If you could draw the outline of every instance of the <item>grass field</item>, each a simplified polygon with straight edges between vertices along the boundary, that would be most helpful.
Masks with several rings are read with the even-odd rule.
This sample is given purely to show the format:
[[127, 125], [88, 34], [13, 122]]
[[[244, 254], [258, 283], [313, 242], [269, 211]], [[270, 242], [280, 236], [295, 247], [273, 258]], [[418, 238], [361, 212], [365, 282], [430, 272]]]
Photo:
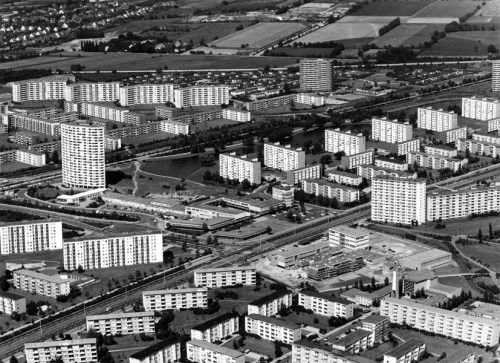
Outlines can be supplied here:
[[476, 236], [479, 229], [483, 229], [482, 230], [484, 237], [488, 231], [490, 222], [495, 230], [497, 230], [496, 226], [498, 225], [499, 217], [486, 217], [484, 218], [480, 218], [470, 219], [466, 218], [449, 220], [444, 221], [446, 228], [442, 229], [435, 229], [435, 222], [429, 222], [424, 225], [419, 226], [413, 228], [419, 231], [434, 232], [443, 234], [456, 235], [465, 235]]
[[381, 23], [333, 23], [319, 29], [296, 40], [298, 42], [309, 43], [333, 41], [345, 39], [372, 37], [378, 36], [378, 30], [385, 25]]
[[450, 33], [446, 36], [455, 39], [462, 39], [474, 41], [480, 43], [484, 45], [488, 45], [492, 44], [499, 49], [500, 45], [500, 37], [498, 31], [472, 31], [468, 32]]
[[483, 244], [463, 245], [459, 245], [460, 250], [464, 252], [466, 255], [475, 257], [479, 260], [490, 265], [495, 271], [500, 271], [500, 244], [496, 243], [491, 243], [487, 244]]
[[486, 17], [500, 17], [500, 1], [488, 1], [475, 15], [477, 16]]
[[61, 53], [63, 57], [55, 56], [44, 56], [12, 62], [0, 63], [0, 69], [38, 69], [42, 68], [59, 69], [66, 71], [70, 70], [71, 65], [78, 64], [85, 66], [87, 71], [108, 71], [115, 70], [119, 71], [134, 70], [155, 70], [166, 66], [170, 70], [211, 69], [240, 69], [259, 68], [268, 65], [271, 67], [283, 67], [296, 64], [296, 58], [276, 57], [250, 57], [228, 56], [193, 55], [164, 55], [137, 53], [101, 53], [79, 52], [80, 58], [74, 53]]
[[332, 48], [300, 48], [284, 47], [282, 48], [278, 47], [271, 50], [271, 55], [279, 56], [285, 54], [291, 57], [309, 57], [313, 58], [320, 57], [329, 57], [332, 51]]
[[[396, 16], [361, 16], [349, 15], [347, 16], [342, 18], [337, 21], [337, 23], [380, 23], [387, 24], [396, 18]], [[403, 17], [403, 19], [400, 18], [402, 24], [407, 17]]]
[[445, 57], [454, 56], [484, 56], [488, 54], [487, 48], [489, 44], [485, 44], [478, 41], [467, 39], [459, 38], [448, 37], [440, 39], [437, 43], [432, 45], [430, 49], [426, 50], [419, 55], [424, 56], [441, 56]]
[[427, 6], [423, 8], [415, 14], [414, 13], [414, 18], [459, 18], [476, 9], [476, 7], [481, 3], [476, 1], [470, 0], [452, 0], [448, 1], [440, 0], [431, 3]]
[[402, 24], [380, 37], [375, 39], [373, 43], [379, 47], [392, 46], [397, 47], [403, 44], [423, 30], [425, 29], [426, 25], [412, 25]]
[[427, 6], [433, 2], [431, 1], [379, 1], [377, 2], [370, 3], [364, 6], [359, 10], [350, 15], [352, 16], [411, 16], [423, 9]]
[[214, 41], [209, 44], [220, 48], [240, 48], [242, 44], [248, 44], [247, 48], [256, 49], [265, 46], [281, 39], [306, 27], [302, 24], [298, 23], [290, 23], [282, 22], [284, 23], [271, 22], [269, 23], [259, 23], [247, 28], [227, 36], [218, 40]]

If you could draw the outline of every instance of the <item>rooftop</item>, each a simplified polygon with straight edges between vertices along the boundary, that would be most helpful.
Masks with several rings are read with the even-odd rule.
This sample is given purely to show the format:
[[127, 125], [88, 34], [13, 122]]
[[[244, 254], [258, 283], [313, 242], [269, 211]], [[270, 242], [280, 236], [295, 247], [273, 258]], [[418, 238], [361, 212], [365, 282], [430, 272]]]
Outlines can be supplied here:
[[251, 270], [255, 271], [256, 270], [255, 266], [243, 266], [237, 267], [239, 266], [232, 266], [234, 267], [216, 268], [197, 269], [193, 272], [196, 273], [216, 272], [225, 272], [240, 271], [245, 270], [243, 271]]
[[396, 158], [383, 156], [377, 156], [379, 157], [375, 158], [375, 161], [379, 160], [381, 161], [393, 163], [398, 164], [406, 164], [406, 162]]
[[208, 350], [220, 353], [220, 354], [228, 356], [234, 358], [238, 358], [244, 355], [243, 353], [233, 349], [228, 348], [214, 344], [199, 340], [192, 340], [187, 342], [187, 344], [191, 344], [205, 349]]
[[0, 291], [0, 297], [7, 298], [11, 300], [20, 300], [25, 299], [25, 297], [17, 294], [6, 291]]
[[488, 190], [500, 190], [500, 186], [475, 185], [473, 187], [456, 190], [450, 190], [440, 189], [437, 191], [431, 191], [433, 192], [427, 194], [427, 198], [432, 197], [436, 197], [445, 195], [460, 194], [464, 194], [477, 192], [479, 193]]
[[472, 311], [477, 314], [487, 315], [488, 316], [500, 318], [500, 306], [495, 304], [480, 302], [477, 301], [471, 305], [473, 307]]
[[331, 170], [326, 170], [326, 173], [329, 174], [339, 175], [341, 176], [355, 178], [360, 178], [360, 176], [356, 174], [343, 171], [336, 169], [329, 169]]
[[143, 291], [143, 296], [146, 295], [154, 295], [169, 294], [173, 294], [190, 293], [203, 292], [207, 293], [208, 292], [208, 288], [204, 287], [200, 288], [191, 288], [177, 289], [157, 290]]
[[339, 297], [323, 294], [319, 292], [306, 290], [302, 290], [304, 291], [300, 291], [301, 294], [313, 297], [321, 298], [327, 300], [331, 302], [347, 305], [353, 304], [351, 302], [351, 301], [341, 297]]
[[335, 231], [341, 233], [346, 234], [350, 236], [357, 237], [364, 237], [370, 234], [366, 230], [354, 228], [348, 226], [342, 225], [330, 228], [331, 231]]
[[328, 241], [324, 242], [312, 243], [304, 246], [294, 247], [290, 247], [288, 246], [279, 251], [277, 255], [278, 255], [284, 258], [293, 256], [312, 251], [319, 249], [324, 249], [329, 248], [329, 242]]
[[292, 293], [288, 290], [277, 290], [277, 291], [259, 298], [250, 302], [248, 305], [260, 306], [264, 304]]
[[295, 330], [296, 329], [300, 329], [300, 326], [290, 322], [283, 320], [258, 314], [249, 314], [248, 318], [261, 321], [278, 326], [280, 326], [286, 328]]
[[347, 347], [368, 336], [372, 334], [372, 332], [364, 329], [357, 329], [342, 337], [337, 340], [329, 340], [333, 343], [331, 344], [337, 346]]
[[114, 319], [130, 318], [149, 317], [154, 317], [155, 313], [154, 311], [146, 311], [145, 312], [141, 312], [119, 313], [106, 314], [98, 315], [90, 315], [86, 316], [86, 321], [93, 320]]
[[232, 312], [228, 312], [228, 313], [223, 314], [216, 317], [203, 322], [191, 328], [193, 330], [203, 331], [208, 329], [218, 324], [239, 316], [238, 314]]
[[439, 149], [443, 150], [452, 151], [456, 150], [456, 148], [445, 145], [441, 145], [429, 144], [430, 145], [425, 145], [425, 148], [430, 148]]
[[373, 314], [364, 319], [362, 319], [362, 323], [376, 324], [385, 320], [387, 320], [390, 318], [375, 314]]
[[433, 248], [428, 250], [417, 253], [406, 257], [406, 259], [415, 260], [421, 261], [421, 262], [438, 259], [446, 256], [450, 256], [452, 254], [449, 252], [438, 249]]
[[333, 183], [325, 179], [306, 179], [302, 181], [304, 181], [310, 183], [315, 183], [319, 185], [326, 186], [333, 188], [346, 190], [355, 192], [359, 192], [359, 190], [351, 187], [345, 186], [341, 184]]
[[30, 225], [35, 224], [50, 223], [61, 222], [61, 221], [54, 219], [39, 219], [37, 220], [28, 220], [12, 222], [0, 222], [0, 227], [20, 226], [21, 225]]
[[405, 272], [403, 279], [404, 281], [408, 281], [416, 283], [428, 280], [437, 278], [436, 274], [432, 271], [428, 270], [423, 270], [419, 271], [415, 270], [411, 270], [413, 271]]
[[89, 339], [76, 339], [70, 340], [54, 341], [50, 341], [31, 343], [26, 343], [25, 346], [26, 349], [49, 348], [51, 347], [66, 346], [81, 345], [96, 344], [96, 338], [91, 338]]
[[39, 279], [56, 283], [60, 284], [61, 283], [69, 283], [69, 281], [61, 278], [59, 275], [52, 275], [52, 276], [25, 269], [20, 269], [22, 270], [18, 270], [14, 271], [14, 274], [19, 274], [31, 277], [37, 279]]
[[158, 343], [150, 346], [142, 350], [131, 355], [130, 358], [134, 358], [141, 361], [153, 354], [165, 348], [166, 347], [170, 346], [179, 342], [177, 338], [170, 338], [168, 339], [159, 341]]
[[161, 235], [161, 232], [143, 231], [139, 231], [134, 233], [128, 232], [118, 233], [114, 233], [102, 236], [87, 236], [77, 237], [69, 239], [65, 239], [63, 243], [74, 242], [82, 241], [101, 240], [106, 240], [114, 238], [127, 237], [139, 236], [160, 235]]
[[398, 359], [408, 353], [421, 346], [425, 344], [423, 341], [416, 339], [413, 338], [400, 345], [388, 352], [383, 355], [386, 356], [393, 357], [397, 359]]

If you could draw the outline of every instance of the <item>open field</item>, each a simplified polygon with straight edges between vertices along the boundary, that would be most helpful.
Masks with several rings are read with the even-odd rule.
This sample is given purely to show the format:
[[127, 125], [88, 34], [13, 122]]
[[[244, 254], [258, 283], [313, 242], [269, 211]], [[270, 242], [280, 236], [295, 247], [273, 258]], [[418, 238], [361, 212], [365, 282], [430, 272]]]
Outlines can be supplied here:
[[499, 49], [500, 45], [500, 37], [498, 31], [472, 31], [468, 32], [451, 33], [447, 34], [447, 37], [459, 39], [464, 39], [468, 40], [475, 41], [484, 45], [488, 45], [492, 44]]
[[427, 222], [426, 225], [421, 225], [417, 227], [413, 227], [413, 230], [452, 235], [467, 235], [476, 236], [479, 229], [482, 229], [483, 236], [487, 235], [490, 222], [492, 225], [494, 230], [497, 230], [496, 226], [498, 225], [499, 217], [486, 217], [482, 218], [471, 219], [465, 218], [442, 221], [445, 225], [445, 229], [435, 229], [436, 222]]
[[475, 14], [476, 16], [487, 17], [500, 17], [500, 1], [496, 0], [492, 0], [494, 1], [489, 1]]
[[378, 36], [378, 30], [386, 24], [382, 23], [333, 23], [319, 29], [296, 40], [298, 42], [309, 43], [333, 41], [344, 39], [362, 38], [369, 37], [374, 37]]
[[[347, 16], [342, 18], [337, 21], [337, 23], [372, 23], [380, 23], [387, 24], [389, 23], [397, 17], [395, 16], [361, 16], [349, 15]], [[405, 18], [407, 17], [400, 18], [401, 22], [403, 23]], [[371, 3], [374, 4], [376, 3]]]
[[481, 3], [477, 1], [467, 0], [451, 0], [449, 1], [439, 0], [431, 3], [427, 6], [423, 8], [415, 14], [414, 13], [413, 19], [420, 18], [459, 18], [475, 10], [477, 6], [481, 4]]
[[428, 6], [433, 1], [385, 1], [381, 2], [374, 2], [364, 6], [359, 10], [350, 15], [352, 16], [411, 16], [417, 13]]
[[106, 29], [106, 33], [115, 33], [120, 34], [130, 32], [136, 33], [141, 32], [148, 30], [153, 27], [160, 26], [178, 25], [179, 19], [175, 18], [171, 18], [169, 19], [155, 19], [147, 20], [149, 19], [135, 20], [122, 24], [116, 26], [111, 28]]
[[240, 48], [242, 44], [248, 44], [247, 48], [255, 49], [256, 48], [260, 48], [279, 40], [306, 27], [302, 24], [298, 23], [280, 23], [272, 22], [270, 23], [259, 23], [218, 40], [212, 42], [208, 45], [224, 48]]
[[[428, 41], [430, 41], [431, 37], [435, 31], [443, 31], [445, 27], [441, 24], [425, 24], [423, 29], [422, 29], [411, 37], [399, 45], [406, 47], [418, 46]], [[420, 26], [419, 24], [406, 24], [400, 25], [397, 29], [403, 27], [407, 27]]]
[[411, 38], [415, 36], [420, 32], [425, 29], [426, 25], [412, 25], [402, 24], [380, 37], [375, 39], [373, 43], [379, 47], [383, 47], [388, 46], [396, 47], [400, 46], [406, 42]]
[[329, 57], [333, 49], [329, 48], [301, 48], [285, 47], [281, 48], [279, 47], [271, 50], [271, 55], [280, 56], [286, 55], [292, 57], [309, 57], [314, 58], [321, 57]]
[[459, 38], [447, 37], [441, 39], [436, 43], [432, 45], [431, 49], [426, 50], [419, 55], [424, 56], [441, 56], [445, 57], [454, 56], [461, 56], [465, 57], [472, 56], [486, 56], [488, 53], [487, 48], [489, 44], [485, 44], [478, 41], [467, 39]]
[[472, 257], [473, 256], [479, 260], [490, 265], [493, 270], [500, 271], [500, 244], [496, 243], [491, 243], [487, 244], [483, 243], [484, 244], [463, 245], [459, 245], [460, 250], [464, 252], [468, 256]]
[[165, 55], [138, 53], [104, 53], [80, 52], [81, 58], [77, 57], [75, 53], [61, 53], [62, 57], [56, 56], [44, 56], [12, 62], [0, 63], [0, 69], [38, 69], [42, 68], [59, 69], [66, 71], [70, 70], [71, 65], [80, 64], [86, 67], [86, 71], [108, 71], [115, 70], [119, 71], [132, 70], [155, 70], [166, 66], [170, 70], [211, 69], [244, 69], [259, 68], [268, 65], [271, 67], [284, 67], [296, 64], [296, 59], [292, 58], [274, 57], [250, 57], [228, 56], [193, 55]]

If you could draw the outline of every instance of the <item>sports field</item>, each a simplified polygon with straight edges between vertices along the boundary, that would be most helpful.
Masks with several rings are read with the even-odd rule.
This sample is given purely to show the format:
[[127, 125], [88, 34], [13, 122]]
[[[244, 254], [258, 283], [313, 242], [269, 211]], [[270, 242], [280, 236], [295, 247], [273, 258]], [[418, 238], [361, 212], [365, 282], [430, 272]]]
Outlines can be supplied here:
[[319, 29], [296, 40], [298, 42], [309, 43], [333, 41], [346, 39], [373, 37], [378, 36], [378, 30], [386, 24], [382, 23], [333, 23]]
[[247, 48], [257, 49], [272, 43], [305, 28], [305, 25], [298, 23], [285, 23], [272, 22], [268, 23], [259, 23], [210, 43], [209, 45], [213, 45], [222, 48], [241, 48], [241, 44], [248, 44]]
[[433, 2], [431, 1], [376, 1], [368, 4], [364, 6], [359, 10], [350, 15], [354, 16], [412, 16]]

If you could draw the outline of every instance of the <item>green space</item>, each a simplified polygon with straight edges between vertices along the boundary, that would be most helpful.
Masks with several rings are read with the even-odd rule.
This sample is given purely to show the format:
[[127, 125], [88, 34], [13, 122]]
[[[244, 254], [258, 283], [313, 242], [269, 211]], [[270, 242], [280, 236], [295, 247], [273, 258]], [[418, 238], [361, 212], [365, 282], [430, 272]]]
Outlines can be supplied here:
[[420, 56], [424, 57], [429, 56], [440, 56], [444, 57], [449, 56], [463, 57], [478, 56], [484, 56], [488, 54], [488, 43], [483, 43], [479, 40], [474, 40], [462, 38], [445, 37], [432, 45], [429, 49], [422, 52]]
[[[248, 350], [263, 356], [271, 357], [272, 359], [276, 358], [275, 350], [275, 346], [274, 342], [262, 339], [257, 339], [253, 337], [246, 336], [241, 345], [237, 348], [240, 352], [244, 353]], [[223, 346], [234, 350], [234, 344], [232, 340], [227, 342]], [[291, 351], [282, 345], [281, 350], [284, 355]]]
[[354, 17], [359, 16], [411, 16], [415, 14], [423, 9], [427, 6], [433, 2], [431, 1], [385, 1], [383, 2], [373, 2], [366, 5], [362, 7], [362, 8], [349, 15]]
[[465, 291], [470, 291], [474, 297], [477, 296], [482, 296], [483, 294], [475, 284], [476, 283], [472, 280], [467, 280], [462, 276], [450, 276], [446, 277], [439, 277], [438, 280], [439, 283], [446, 285], [461, 287]]
[[464, 254], [472, 258], [475, 258], [479, 262], [489, 265], [492, 269], [496, 271], [500, 271], [500, 244], [496, 243], [483, 243], [481, 244], [475, 244], [463, 245], [461, 244], [457, 246]]
[[490, 223], [495, 231], [500, 217], [483, 217], [471, 219], [465, 218], [445, 220], [440, 224], [445, 226], [445, 228], [436, 229], [437, 223], [435, 222], [428, 222], [424, 225], [421, 225], [416, 227], [412, 227], [413, 230], [418, 231], [450, 235], [467, 235], [475, 237], [477, 236], [479, 229], [481, 229], [484, 237], [487, 237], [489, 229], [489, 225]]
[[384, 354], [393, 349], [393, 344], [390, 342], [386, 342], [381, 344], [374, 348], [366, 350], [361, 354], [363, 358], [371, 359], [375, 360], [380, 357], [383, 357]]

